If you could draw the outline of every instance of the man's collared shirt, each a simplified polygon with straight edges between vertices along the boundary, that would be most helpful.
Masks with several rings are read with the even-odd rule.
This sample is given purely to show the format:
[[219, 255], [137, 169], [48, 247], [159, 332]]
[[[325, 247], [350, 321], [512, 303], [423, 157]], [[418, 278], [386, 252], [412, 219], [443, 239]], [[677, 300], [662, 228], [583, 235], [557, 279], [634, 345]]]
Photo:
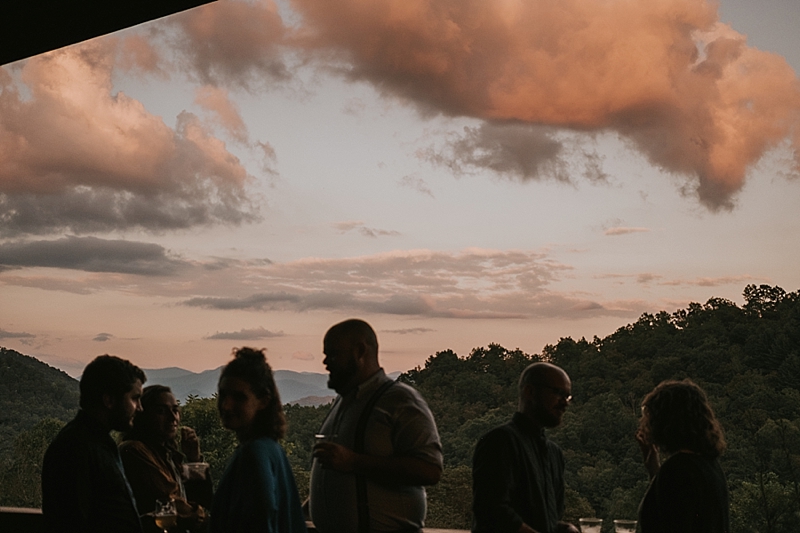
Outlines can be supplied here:
[[[442, 467], [443, 461], [440, 441], [433, 417], [425, 401], [415, 389], [403, 383], [396, 383], [383, 393], [373, 409], [366, 427], [365, 438], [365, 453], [374, 456], [392, 456], [413, 457]], [[356, 533], [358, 525], [356, 478], [353, 473], [343, 473], [323, 467], [315, 459], [312, 466], [310, 489], [310, 513], [317, 530], [323, 533]], [[426, 495], [423, 487], [397, 484], [385, 485], [367, 479], [367, 492], [371, 526], [370, 531], [419, 531], [422, 527], [426, 510]], [[384, 383], [391, 381], [382, 369], [346, 396], [338, 396], [320, 431], [332, 441], [353, 450], [355, 444], [356, 427], [361, 414], [375, 391]]]

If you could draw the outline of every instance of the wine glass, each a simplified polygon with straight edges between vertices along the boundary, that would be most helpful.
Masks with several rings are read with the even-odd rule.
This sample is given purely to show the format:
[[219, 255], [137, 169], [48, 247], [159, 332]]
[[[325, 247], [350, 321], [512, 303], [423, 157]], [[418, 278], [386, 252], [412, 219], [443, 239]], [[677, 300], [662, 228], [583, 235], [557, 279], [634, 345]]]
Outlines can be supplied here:
[[168, 533], [168, 529], [175, 527], [177, 524], [177, 514], [174, 502], [172, 499], [166, 501], [156, 500], [154, 515], [156, 526], [162, 529], [164, 533]]

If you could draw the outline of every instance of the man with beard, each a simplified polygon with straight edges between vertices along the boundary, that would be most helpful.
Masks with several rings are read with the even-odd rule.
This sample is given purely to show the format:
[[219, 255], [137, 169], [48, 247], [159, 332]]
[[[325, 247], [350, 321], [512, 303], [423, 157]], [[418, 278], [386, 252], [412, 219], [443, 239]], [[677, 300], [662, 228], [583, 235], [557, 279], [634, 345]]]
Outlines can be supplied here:
[[560, 448], [545, 436], [544, 429], [558, 426], [571, 399], [571, 382], [565, 371], [555, 365], [541, 362], [529, 365], [522, 373], [519, 382], [519, 406], [511, 421], [490, 431], [478, 441], [473, 458], [473, 533], [579, 533], [574, 525], [560, 521], [564, 511], [564, 460]]
[[53, 532], [99, 533], [103, 532], [126, 533], [141, 533], [142, 529], [134, 498], [125, 476], [117, 446], [109, 434], [110, 430], [125, 431], [131, 430], [135, 414], [141, 410], [142, 385], [146, 380], [143, 371], [128, 361], [114, 356], [104, 355], [96, 358], [85, 368], [80, 380], [80, 409], [75, 418], [64, 427], [50, 445], [44, 457], [42, 471], [42, 508], [47, 530]]
[[321, 427], [311, 472], [309, 511], [316, 528], [320, 533], [403, 532], [421, 532], [426, 511], [426, 498], [424, 486], [437, 483], [441, 476], [443, 461], [440, 441], [433, 417], [424, 399], [411, 386], [388, 379], [378, 361], [378, 343], [374, 330], [363, 320], [351, 319], [331, 327], [324, 339], [324, 363], [329, 373], [328, 386], [339, 394]]

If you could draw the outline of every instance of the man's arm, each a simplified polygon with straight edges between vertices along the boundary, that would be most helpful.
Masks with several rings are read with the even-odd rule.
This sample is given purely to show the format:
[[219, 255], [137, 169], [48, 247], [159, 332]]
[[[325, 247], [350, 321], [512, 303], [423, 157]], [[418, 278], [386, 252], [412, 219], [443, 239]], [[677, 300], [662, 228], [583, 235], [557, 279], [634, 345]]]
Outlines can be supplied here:
[[439, 481], [442, 471], [440, 465], [427, 462], [419, 458], [396, 456], [380, 457], [356, 453], [341, 445], [329, 442], [318, 443], [314, 450], [314, 455], [324, 467], [347, 473], [363, 474], [380, 483], [410, 485], [433, 485]]

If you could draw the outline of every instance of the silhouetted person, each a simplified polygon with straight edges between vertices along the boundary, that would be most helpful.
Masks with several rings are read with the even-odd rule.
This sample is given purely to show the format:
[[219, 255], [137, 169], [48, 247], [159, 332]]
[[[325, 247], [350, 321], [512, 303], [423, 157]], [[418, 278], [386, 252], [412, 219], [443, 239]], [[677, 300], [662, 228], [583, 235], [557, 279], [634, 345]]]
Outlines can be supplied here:
[[472, 529], [473, 533], [578, 533], [576, 526], [560, 521], [565, 509], [564, 460], [560, 448], [546, 437], [544, 429], [558, 426], [571, 400], [571, 382], [566, 372], [552, 364], [538, 362], [530, 365], [522, 372], [519, 382], [519, 406], [511, 421], [488, 432], [478, 441], [473, 458], [473, 509], [474, 517]]
[[351, 319], [333, 326], [324, 337], [325, 365], [329, 373], [328, 386], [339, 393], [320, 431], [322, 441], [315, 445], [311, 476], [309, 508], [312, 521], [320, 533], [334, 533], [421, 531], [426, 513], [426, 494], [423, 486], [438, 483], [442, 470], [442, 451], [434, 419], [425, 401], [414, 388], [388, 378], [378, 363], [378, 343], [374, 330], [363, 320]]
[[141, 533], [141, 526], [133, 495], [126, 479], [116, 444], [109, 434], [111, 430], [126, 431], [131, 429], [135, 414], [141, 410], [142, 385], [146, 379], [143, 371], [128, 361], [114, 356], [104, 355], [96, 358], [85, 368], [80, 380], [80, 409], [75, 418], [64, 427], [49, 446], [44, 457], [42, 472], [42, 508], [47, 529], [52, 532], [99, 533]]
[[271, 369], [262, 351], [242, 347], [234, 353], [235, 358], [223, 369], [219, 380], [217, 401], [220, 417], [225, 428], [234, 431], [240, 444], [231, 458], [219, 483], [213, 502], [210, 523], [211, 533], [306, 533], [306, 526], [292, 471], [285, 453], [278, 441], [285, 435], [286, 423], [281, 402]]
[[[645, 465], [652, 480], [639, 509], [639, 525], [642, 533], [729, 533], [729, 507], [727, 481], [717, 459], [726, 447], [723, 431], [714, 414], [702, 389], [688, 379], [683, 381], [664, 381], [646, 396], [642, 404], [642, 416], [636, 438], [640, 445]], [[666, 461], [660, 463], [659, 451], [667, 456]]]
[[[189, 476], [184, 476], [184, 462], [196, 463], [202, 460], [199, 441], [194, 430], [187, 427], [179, 428], [181, 416], [179, 405], [170, 388], [162, 385], [152, 385], [144, 388], [141, 400], [143, 410], [135, 416], [132, 430], [125, 433], [119, 448], [126, 475], [134, 494], [140, 515], [154, 512], [156, 500], [165, 501], [173, 500], [177, 511], [179, 529], [201, 530], [206, 518], [205, 508], [210, 507], [212, 498], [212, 481], [208, 472], [194, 472]], [[149, 516], [141, 520], [146, 531], [162, 531]], [[179, 429], [181, 433], [180, 451], [176, 442]]]

